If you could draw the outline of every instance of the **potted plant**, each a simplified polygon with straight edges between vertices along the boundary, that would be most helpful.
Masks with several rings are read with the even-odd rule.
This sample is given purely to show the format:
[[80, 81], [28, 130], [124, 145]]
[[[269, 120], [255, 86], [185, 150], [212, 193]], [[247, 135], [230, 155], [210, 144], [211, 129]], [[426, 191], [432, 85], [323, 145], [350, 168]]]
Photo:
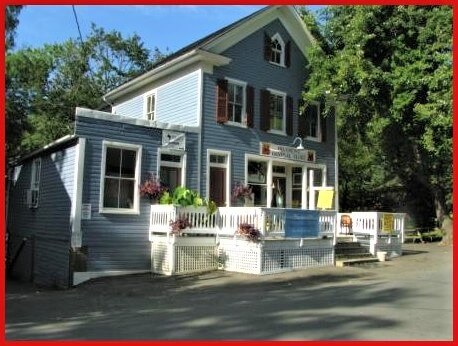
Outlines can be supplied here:
[[260, 241], [262, 236], [261, 232], [251, 224], [247, 223], [241, 223], [236, 231], [236, 235], [239, 235], [249, 241], [256, 242]]
[[166, 189], [160, 182], [155, 175], [151, 173], [147, 179], [141, 184], [139, 188], [140, 190], [140, 194], [143, 196], [147, 196], [149, 199], [151, 204], [155, 204], [161, 196], [166, 190]]
[[249, 185], [244, 185], [238, 182], [239, 183], [236, 183], [232, 191], [232, 199], [234, 202], [237, 201], [243, 201], [245, 202], [245, 206], [254, 204], [252, 202], [252, 189]]
[[190, 222], [187, 217], [179, 217], [175, 220], [170, 222], [170, 226], [171, 232], [169, 233], [179, 236], [183, 230], [187, 228], [191, 228], [192, 226]]

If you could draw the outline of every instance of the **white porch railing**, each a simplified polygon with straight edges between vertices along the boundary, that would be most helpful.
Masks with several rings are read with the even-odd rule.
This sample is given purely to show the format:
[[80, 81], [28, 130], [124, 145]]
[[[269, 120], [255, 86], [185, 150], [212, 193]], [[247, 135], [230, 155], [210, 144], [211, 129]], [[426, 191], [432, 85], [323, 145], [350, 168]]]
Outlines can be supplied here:
[[369, 236], [370, 240], [370, 249], [371, 253], [376, 254], [378, 246], [379, 238], [388, 238], [390, 242], [392, 238], [397, 238], [402, 244], [404, 236], [404, 223], [405, 213], [368, 212], [351, 212], [352, 224], [352, 232], [355, 237], [362, 236]]
[[[149, 235], [151, 240], [153, 234], [164, 233], [170, 236], [170, 222], [175, 220], [179, 217], [183, 217], [188, 219], [192, 226], [185, 232], [189, 234], [208, 234], [233, 236], [239, 224], [244, 223], [252, 224], [261, 232], [264, 237], [284, 237], [285, 233], [286, 209], [280, 208], [244, 207], [221, 207], [212, 215], [208, 215], [206, 207], [176, 207], [172, 205], [151, 205]], [[326, 236], [330, 237], [334, 235], [337, 222], [336, 212], [332, 211], [319, 211], [319, 237]]]

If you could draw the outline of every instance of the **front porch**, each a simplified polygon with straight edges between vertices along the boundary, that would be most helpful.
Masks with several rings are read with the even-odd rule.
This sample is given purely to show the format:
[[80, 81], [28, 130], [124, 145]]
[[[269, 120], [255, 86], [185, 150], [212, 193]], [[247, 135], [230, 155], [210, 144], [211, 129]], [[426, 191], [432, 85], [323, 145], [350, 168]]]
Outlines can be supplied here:
[[[404, 228], [404, 214], [395, 213], [361, 212], [346, 214], [351, 216], [353, 221], [350, 232], [340, 224], [341, 214], [334, 211], [292, 209], [287, 208], [241, 207], [221, 207], [213, 214], [208, 214], [206, 207], [179, 207], [171, 205], [152, 205], [150, 217], [149, 238], [152, 244], [151, 250], [152, 272], [171, 275], [221, 269], [225, 270], [255, 274], [268, 274], [294, 270], [300, 268], [335, 265], [335, 247], [339, 237], [345, 236], [367, 248], [373, 256], [377, 256], [377, 252], [383, 251], [387, 253], [387, 258], [402, 255], [402, 243]], [[251, 224], [261, 232], [260, 240], [256, 242], [250, 241], [236, 233], [238, 226], [243, 223]], [[191, 227], [185, 229], [178, 235], [171, 232], [170, 223], [180, 218], [189, 220]]]

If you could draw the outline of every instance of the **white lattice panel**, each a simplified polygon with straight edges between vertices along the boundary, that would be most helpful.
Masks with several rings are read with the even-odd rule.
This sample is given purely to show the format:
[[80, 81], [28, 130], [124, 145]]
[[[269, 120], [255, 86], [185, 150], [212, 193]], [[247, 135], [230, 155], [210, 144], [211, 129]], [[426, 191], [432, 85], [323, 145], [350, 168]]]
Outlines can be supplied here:
[[219, 262], [221, 269], [238, 272], [256, 274], [260, 274], [260, 263], [261, 247], [257, 244], [242, 240], [227, 239], [225, 240], [221, 239], [219, 247]]
[[379, 238], [378, 240], [377, 247], [377, 251], [383, 251], [387, 252], [387, 257], [391, 258], [392, 257], [397, 257], [402, 255], [402, 243], [400, 238], [396, 237], [387, 237], [385, 238]]
[[213, 270], [217, 270], [218, 268], [217, 254], [216, 245], [211, 246], [175, 246], [175, 273], [178, 274], [206, 271]]
[[334, 252], [332, 247], [327, 248], [304, 248], [288, 249], [266, 250], [263, 251], [262, 273], [270, 273], [301, 268], [307, 268], [325, 266], [332, 266], [334, 263]]
[[151, 249], [151, 271], [154, 273], [164, 274], [171, 275], [170, 258], [170, 246], [164, 241], [153, 241]]

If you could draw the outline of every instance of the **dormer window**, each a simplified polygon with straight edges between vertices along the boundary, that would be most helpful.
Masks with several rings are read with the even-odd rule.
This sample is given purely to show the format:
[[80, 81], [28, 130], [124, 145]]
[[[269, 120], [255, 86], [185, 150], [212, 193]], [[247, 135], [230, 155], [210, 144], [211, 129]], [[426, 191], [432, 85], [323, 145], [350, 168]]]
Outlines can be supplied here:
[[264, 56], [265, 60], [275, 65], [285, 67], [289, 67], [290, 63], [290, 42], [285, 43], [280, 34], [278, 32], [272, 36], [265, 34], [264, 51]]

